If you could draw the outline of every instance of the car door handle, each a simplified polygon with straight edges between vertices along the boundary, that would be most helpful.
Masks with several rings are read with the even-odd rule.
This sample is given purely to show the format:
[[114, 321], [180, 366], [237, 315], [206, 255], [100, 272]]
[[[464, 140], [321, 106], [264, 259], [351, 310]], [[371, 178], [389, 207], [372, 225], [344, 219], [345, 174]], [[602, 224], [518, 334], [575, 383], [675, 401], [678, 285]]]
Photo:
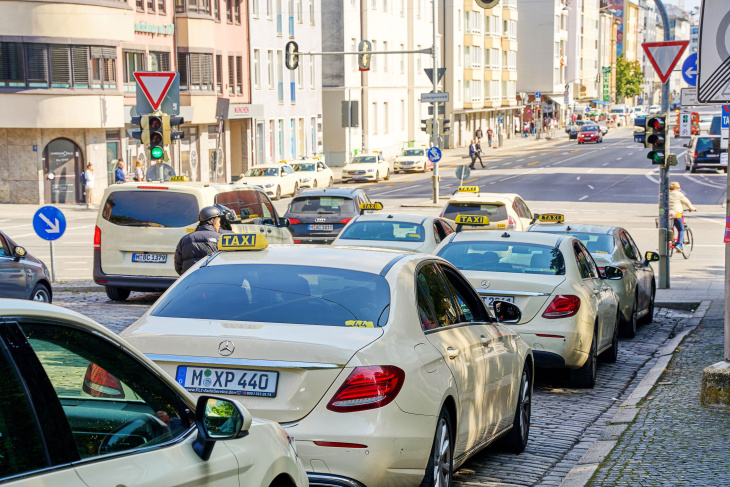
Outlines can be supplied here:
[[596, 289], [595, 289], [591, 292], [595, 295], [596, 295], [600, 294], [600, 290]]
[[260, 232], [264, 233], [265, 229], [264, 231], [264, 228], [260, 228], [260, 230], [259, 228]]
[[483, 336], [481, 336], [481, 344], [483, 347], [487, 347], [489, 344], [489, 339]]
[[460, 351], [460, 350], [452, 348], [453, 347], [448, 347], [447, 350], [447, 354], [450, 359], [454, 359], [459, 355]]

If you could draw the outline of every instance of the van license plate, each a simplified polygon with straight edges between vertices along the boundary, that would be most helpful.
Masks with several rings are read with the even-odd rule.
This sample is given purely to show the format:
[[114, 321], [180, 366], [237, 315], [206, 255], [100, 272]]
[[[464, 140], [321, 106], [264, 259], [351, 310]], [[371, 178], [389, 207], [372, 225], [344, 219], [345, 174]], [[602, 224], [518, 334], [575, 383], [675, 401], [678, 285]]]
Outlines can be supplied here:
[[313, 224], [312, 224], [307, 227], [311, 231], [332, 231], [333, 229], [333, 225]]
[[176, 381], [190, 392], [265, 397], [276, 397], [278, 378], [278, 372], [257, 370], [213, 368], [204, 367], [178, 366], [176, 377]]
[[513, 297], [499, 296], [483, 296], [482, 298], [486, 306], [492, 306], [494, 302], [495, 301], [503, 301], [511, 303], [515, 303], [515, 298]]
[[160, 254], [138, 253], [132, 253], [132, 262], [143, 263], [166, 263], [167, 259], [167, 254]]

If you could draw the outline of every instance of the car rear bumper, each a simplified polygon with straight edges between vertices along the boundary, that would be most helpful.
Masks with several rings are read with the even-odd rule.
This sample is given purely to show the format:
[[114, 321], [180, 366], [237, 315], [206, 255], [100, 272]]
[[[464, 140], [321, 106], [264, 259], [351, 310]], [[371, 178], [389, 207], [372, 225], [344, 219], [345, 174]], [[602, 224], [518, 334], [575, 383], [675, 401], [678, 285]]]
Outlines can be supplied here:
[[555, 353], [544, 351], [537, 350], [533, 350], [533, 355], [535, 362], [535, 367], [544, 368], [565, 368], [565, 360], [559, 355]]
[[119, 275], [110, 275], [102, 272], [100, 255], [101, 250], [94, 250], [93, 279], [97, 284], [105, 286], [125, 288], [135, 291], [139, 291], [143, 292], [150, 291], [163, 291], [170, 287], [177, 279], [172, 277], [135, 276]]
[[307, 475], [310, 487], [365, 487], [363, 484], [355, 480], [345, 477], [329, 474], [308, 472]]
[[691, 166], [698, 168], [724, 168], [728, 166], [720, 163], [720, 158], [714, 159], [706, 159], [696, 159], [692, 162]]
[[[579, 323], [575, 319], [565, 318], [566, 319], [550, 320], [549, 326], [542, 326], [538, 323], [513, 326], [512, 329], [517, 332], [533, 350], [536, 366], [543, 367], [555, 367], [580, 368], [586, 361], [592, 337], [592, 329]], [[581, 328], [585, 328], [585, 333], [580, 332]]]

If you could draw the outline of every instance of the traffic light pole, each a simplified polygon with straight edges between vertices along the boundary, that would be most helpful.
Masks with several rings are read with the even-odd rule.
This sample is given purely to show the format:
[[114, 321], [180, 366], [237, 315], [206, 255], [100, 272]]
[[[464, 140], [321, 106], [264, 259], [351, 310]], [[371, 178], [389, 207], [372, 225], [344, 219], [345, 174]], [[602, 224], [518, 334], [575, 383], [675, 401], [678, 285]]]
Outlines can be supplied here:
[[[432, 1], [433, 11], [432, 23], [433, 31], [432, 57], [433, 65], [433, 74], [432, 78], [434, 94], [438, 92], [438, 59], [436, 46], [437, 38], [437, 7], [438, 1]], [[438, 104], [434, 102], [433, 107], [432, 132], [432, 147], [439, 147], [438, 114]], [[433, 163], [433, 171], [432, 175], [433, 189], [433, 203], [437, 204], [439, 201], [439, 161]]]
[[[669, 176], [670, 166], [667, 158], [660, 169], [660, 188], [659, 201], [660, 225], [658, 238], [660, 259], [659, 264], [659, 289], [670, 289], [669, 237], [670, 231], [669, 204]], [[667, 116], [666, 123], [668, 128], [669, 124], [669, 107], [670, 77], [662, 86], [662, 92], [661, 111]], [[664, 28], [664, 41], [670, 41], [670, 30], [668, 16], [665, 8], [661, 0], [655, 0], [656, 5], [661, 17]], [[669, 156], [669, 151], [666, 151], [667, 157]]]

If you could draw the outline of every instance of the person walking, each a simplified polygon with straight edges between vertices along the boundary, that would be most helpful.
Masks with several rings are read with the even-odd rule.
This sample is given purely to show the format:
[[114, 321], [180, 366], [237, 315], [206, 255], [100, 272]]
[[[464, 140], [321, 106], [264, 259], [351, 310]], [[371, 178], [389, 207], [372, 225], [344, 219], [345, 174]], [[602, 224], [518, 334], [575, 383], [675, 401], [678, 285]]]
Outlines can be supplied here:
[[124, 169], [125, 165], [122, 159], [119, 159], [117, 166], [117, 168], [115, 171], [115, 181], [114, 179], [115, 184], [122, 183], [126, 182], [126, 174]]
[[533, 136], [535, 133], [535, 125], [534, 121], [531, 121], [530, 124], [530, 132]]
[[475, 169], [474, 167], [476, 160], [476, 149], [474, 140], [470, 140], [469, 151], [469, 155], [471, 159], [471, 162], [469, 166], [470, 169]]
[[475, 135], [476, 141], [479, 142], [483, 137], [483, 133], [481, 127], [480, 127], [476, 130]]
[[477, 140], [475, 144], [475, 153], [476, 151], [475, 157], [475, 161], [477, 157], [478, 158], [481, 166], [483, 168], [485, 167], [482, 161], [481, 157], [482, 151], [481, 146], [479, 141]]
[[139, 182], [145, 181], [144, 167], [141, 161], [137, 161], [134, 174], [134, 181]]
[[682, 246], [684, 239], [685, 231], [685, 227], [682, 215], [685, 206], [691, 211], [696, 211], [696, 209], [691, 202], [681, 191], [680, 183], [676, 181], [672, 181], [669, 185], [669, 214], [670, 219], [673, 219], [673, 225], [678, 231], [678, 236], [676, 248], [681, 251], [683, 250]]
[[487, 131], [488, 145], [490, 147], [492, 147], [493, 133], [493, 131], [491, 127], [488, 127]]
[[90, 162], [85, 169], [84, 174], [84, 182], [83, 180], [85, 191], [85, 201], [88, 209], [92, 209], [93, 199], [93, 190], [95, 182], [94, 170], [93, 166]]
[[218, 240], [220, 236], [222, 210], [215, 206], [208, 206], [200, 210], [199, 215], [199, 223], [194, 232], [187, 234], [181, 238], [177, 245], [174, 256], [174, 266], [176, 271], [180, 276], [184, 273], [198, 261], [217, 251], [218, 247]]

